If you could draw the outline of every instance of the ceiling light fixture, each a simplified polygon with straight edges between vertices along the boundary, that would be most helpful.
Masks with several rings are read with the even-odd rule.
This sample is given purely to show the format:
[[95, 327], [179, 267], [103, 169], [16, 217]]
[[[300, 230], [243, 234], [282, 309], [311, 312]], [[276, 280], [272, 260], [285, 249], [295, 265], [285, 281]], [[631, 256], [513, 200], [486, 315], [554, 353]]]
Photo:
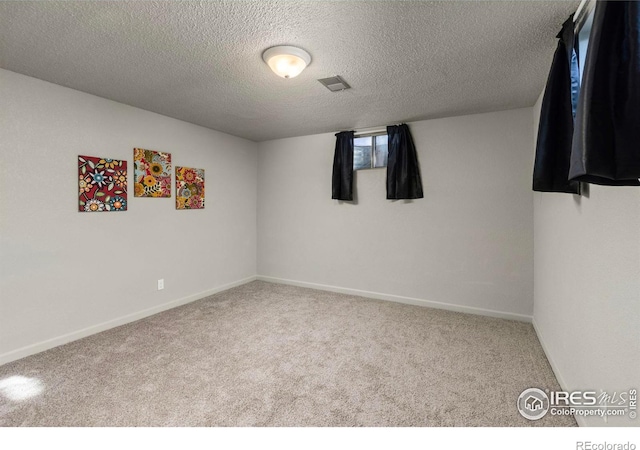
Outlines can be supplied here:
[[311, 56], [305, 50], [291, 46], [276, 46], [268, 49], [263, 52], [262, 58], [277, 75], [284, 78], [294, 78], [302, 72], [311, 61]]

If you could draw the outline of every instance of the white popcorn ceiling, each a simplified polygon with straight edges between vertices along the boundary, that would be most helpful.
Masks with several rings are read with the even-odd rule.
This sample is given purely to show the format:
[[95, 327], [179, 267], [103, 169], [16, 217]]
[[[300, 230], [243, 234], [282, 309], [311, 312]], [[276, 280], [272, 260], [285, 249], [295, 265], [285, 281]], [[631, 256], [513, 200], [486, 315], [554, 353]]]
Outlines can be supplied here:
[[[2, 68], [255, 141], [383, 125], [432, 118], [533, 106], [545, 83], [560, 27], [580, 1], [415, 2], [403, 1], [272, 1], [124, 2], [0, 2], [0, 64]], [[313, 56], [311, 64], [299, 77], [288, 80], [277, 77], [261, 59], [262, 51], [274, 45], [299, 45]], [[340, 74], [353, 88], [334, 94], [315, 80]]]

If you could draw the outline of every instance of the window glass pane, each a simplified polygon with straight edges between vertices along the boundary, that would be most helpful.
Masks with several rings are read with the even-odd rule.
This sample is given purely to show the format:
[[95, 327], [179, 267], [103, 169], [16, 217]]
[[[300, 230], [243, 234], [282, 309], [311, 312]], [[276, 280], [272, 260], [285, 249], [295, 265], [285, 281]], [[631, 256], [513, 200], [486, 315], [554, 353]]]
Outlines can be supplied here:
[[375, 157], [374, 155], [375, 167], [386, 167], [388, 158], [388, 134], [383, 135], [375, 136]]
[[579, 45], [579, 56], [580, 78], [582, 78], [587, 52], [590, 34], [593, 23], [594, 17], [594, 9], [589, 15], [585, 22], [582, 26], [580, 30], [578, 35]]
[[364, 137], [354, 138], [354, 157], [353, 161], [354, 165], [354, 170], [364, 169], [368, 169], [372, 167], [372, 137]]

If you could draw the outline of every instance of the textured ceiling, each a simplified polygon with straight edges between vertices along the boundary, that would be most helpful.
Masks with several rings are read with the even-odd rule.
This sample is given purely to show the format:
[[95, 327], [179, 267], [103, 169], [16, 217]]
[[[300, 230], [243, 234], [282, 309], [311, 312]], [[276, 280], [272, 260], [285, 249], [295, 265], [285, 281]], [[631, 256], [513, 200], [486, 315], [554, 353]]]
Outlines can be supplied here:
[[[512, 1], [482, 2], [458, 1], [424, 2], [392, 1], [345, 1], [87, 2], [28, 1], [0, 2], [0, 64], [3, 68], [256, 141], [456, 115], [531, 106], [543, 88], [561, 24], [579, 4], [579, 0], [546, 2]], [[274, 75], [260, 57], [265, 48], [284, 44], [300, 46], [313, 55], [311, 65], [297, 78], [286, 80]], [[333, 94], [315, 80], [340, 74], [353, 89]]]

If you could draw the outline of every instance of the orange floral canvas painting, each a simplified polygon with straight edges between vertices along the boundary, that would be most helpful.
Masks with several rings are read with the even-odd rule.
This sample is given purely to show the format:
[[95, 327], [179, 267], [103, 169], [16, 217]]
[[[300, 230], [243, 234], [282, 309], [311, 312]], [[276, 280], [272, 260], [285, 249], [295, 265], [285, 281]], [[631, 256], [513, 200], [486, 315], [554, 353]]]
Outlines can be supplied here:
[[81, 155], [78, 157], [79, 195], [79, 212], [114, 212], [127, 210], [127, 161]]
[[171, 154], [138, 148], [134, 148], [134, 179], [134, 197], [171, 197]]
[[176, 209], [204, 209], [205, 190], [204, 183], [204, 169], [200, 169], [181, 167], [176, 167]]

